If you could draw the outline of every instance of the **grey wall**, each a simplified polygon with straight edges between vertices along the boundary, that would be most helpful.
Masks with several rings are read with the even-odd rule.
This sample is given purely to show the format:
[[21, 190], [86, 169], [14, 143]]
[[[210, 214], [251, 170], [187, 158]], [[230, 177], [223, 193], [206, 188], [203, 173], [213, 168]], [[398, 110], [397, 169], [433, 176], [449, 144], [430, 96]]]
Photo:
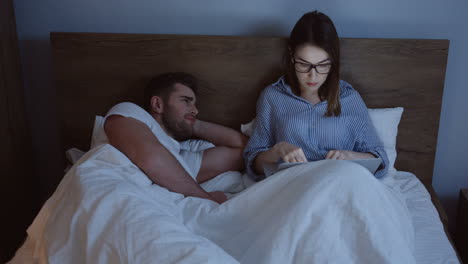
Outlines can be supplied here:
[[15, 0], [18, 35], [20, 40], [29, 120], [32, 129], [36, 171], [42, 183], [40, 187], [44, 199], [54, 190], [44, 187], [59, 180], [62, 173], [57, 161], [64, 158], [57, 145], [56, 119], [54, 106], [55, 100], [51, 71], [49, 37], [49, 31], [104, 32], [198, 34], [243, 35], [275, 35], [286, 36], [296, 21], [304, 12], [317, 9], [329, 15], [334, 21], [341, 37], [422, 38], [441, 38], [450, 40], [450, 47], [434, 174], [433, 185], [440, 196], [449, 214], [453, 226], [459, 189], [468, 186], [468, 158], [465, 152], [468, 148], [468, 139], [465, 135], [468, 130], [468, 117], [464, 108], [468, 92], [464, 79], [467, 70], [468, 52], [468, 19], [464, 16], [468, 11], [468, 2], [464, 0], [396, 0], [392, 1], [374, 0], [332, 0], [328, 1], [282, 0], [239, 0], [235, 1], [219, 0], [141, 0], [137, 1], [123, 0], [83, 0], [79, 1], [65, 0], [58, 1], [48, 0]]

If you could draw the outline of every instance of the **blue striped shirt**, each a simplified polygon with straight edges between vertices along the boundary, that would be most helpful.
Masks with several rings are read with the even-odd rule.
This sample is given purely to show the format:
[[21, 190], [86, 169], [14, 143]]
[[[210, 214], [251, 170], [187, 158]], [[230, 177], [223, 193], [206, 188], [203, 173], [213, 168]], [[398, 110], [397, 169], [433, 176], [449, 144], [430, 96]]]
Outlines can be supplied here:
[[314, 105], [293, 93], [282, 76], [277, 82], [264, 89], [257, 102], [257, 116], [253, 132], [244, 151], [244, 156], [246, 163], [247, 173], [255, 180], [259, 180], [264, 177], [255, 174], [253, 161], [258, 154], [271, 148], [277, 143], [284, 141], [302, 148], [307, 160], [312, 161], [324, 159], [329, 150], [347, 150], [359, 152], [369, 152], [381, 158], [384, 163], [374, 175], [379, 178], [386, 174], [388, 167], [388, 160], [387, 155], [370, 119], [367, 108], [360, 95], [351, 85], [344, 81], [340, 81], [340, 92], [341, 114], [337, 116], [326, 117], [327, 102], [323, 101]]

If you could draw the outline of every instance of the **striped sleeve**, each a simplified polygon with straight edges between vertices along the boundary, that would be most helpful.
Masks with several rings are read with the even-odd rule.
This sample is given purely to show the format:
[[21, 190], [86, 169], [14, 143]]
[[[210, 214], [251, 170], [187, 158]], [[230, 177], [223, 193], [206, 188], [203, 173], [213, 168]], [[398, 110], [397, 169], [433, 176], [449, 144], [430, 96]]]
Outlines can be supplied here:
[[257, 181], [262, 179], [265, 177], [263, 175], [259, 175], [255, 173], [254, 164], [255, 159], [259, 153], [263, 152], [270, 149], [275, 144], [273, 137], [271, 133], [272, 129], [271, 124], [272, 126], [271, 117], [272, 119], [271, 110], [271, 106], [268, 101], [267, 89], [262, 92], [257, 102], [257, 113], [255, 125], [252, 134], [246, 147], [243, 154], [246, 163], [246, 167], [247, 173], [253, 180]]
[[359, 118], [362, 122], [360, 126], [360, 131], [361, 132], [357, 133], [358, 137], [355, 144], [354, 151], [359, 152], [366, 152], [371, 153], [378, 157], [380, 157], [382, 161], [381, 165], [375, 173], [375, 178], [380, 178], [387, 174], [389, 161], [382, 142], [378, 136], [377, 133], [368, 113], [367, 108], [364, 102], [358, 93], [356, 92], [358, 99], [359, 114]]

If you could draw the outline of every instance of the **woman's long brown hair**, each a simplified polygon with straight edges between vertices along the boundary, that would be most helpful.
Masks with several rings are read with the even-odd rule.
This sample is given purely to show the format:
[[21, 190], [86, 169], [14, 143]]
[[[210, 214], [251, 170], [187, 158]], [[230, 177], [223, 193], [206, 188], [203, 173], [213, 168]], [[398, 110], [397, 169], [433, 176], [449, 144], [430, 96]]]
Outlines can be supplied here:
[[339, 38], [335, 27], [330, 18], [326, 15], [317, 11], [313, 11], [303, 15], [298, 21], [291, 32], [288, 42], [288, 47], [284, 57], [284, 62], [286, 82], [290, 85], [292, 90], [296, 95], [300, 95], [300, 88], [292, 60], [297, 49], [303, 45], [307, 44], [319, 47], [327, 52], [330, 57], [332, 66], [326, 80], [318, 90], [318, 94], [321, 101], [327, 100], [328, 104], [327, 110], [325, 116], [339, 116], [341, 112], [341, 106], [339, 98], [340, 47]]

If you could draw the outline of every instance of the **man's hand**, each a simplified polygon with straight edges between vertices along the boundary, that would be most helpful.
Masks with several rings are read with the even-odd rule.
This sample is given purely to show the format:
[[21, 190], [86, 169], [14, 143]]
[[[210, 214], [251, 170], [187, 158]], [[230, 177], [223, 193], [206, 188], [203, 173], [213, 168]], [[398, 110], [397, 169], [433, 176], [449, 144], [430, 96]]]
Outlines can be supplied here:
[[368, 153], [357, 152], [345, 150], [331, 150], [326, 154], [326, 159], [342, 160], [346, 160], [363, 159], [375, 158], [374, 154]]
[[227, 199], [226, 195], [222, 192], [220, 191], [215, 191], [213, 192], [209, 192], [211, 199], [212, 200], [220, 204], [221, 204], [228, 200]]
[[276, 144], [275, 144], [272, 149], [276, 154], [278, 158], [276, 159], [277, 161], [280, 157], [285, 163], [307, 162], [307, 160], [303, 151], [302, 148], [287, 142], [280, 142]]

